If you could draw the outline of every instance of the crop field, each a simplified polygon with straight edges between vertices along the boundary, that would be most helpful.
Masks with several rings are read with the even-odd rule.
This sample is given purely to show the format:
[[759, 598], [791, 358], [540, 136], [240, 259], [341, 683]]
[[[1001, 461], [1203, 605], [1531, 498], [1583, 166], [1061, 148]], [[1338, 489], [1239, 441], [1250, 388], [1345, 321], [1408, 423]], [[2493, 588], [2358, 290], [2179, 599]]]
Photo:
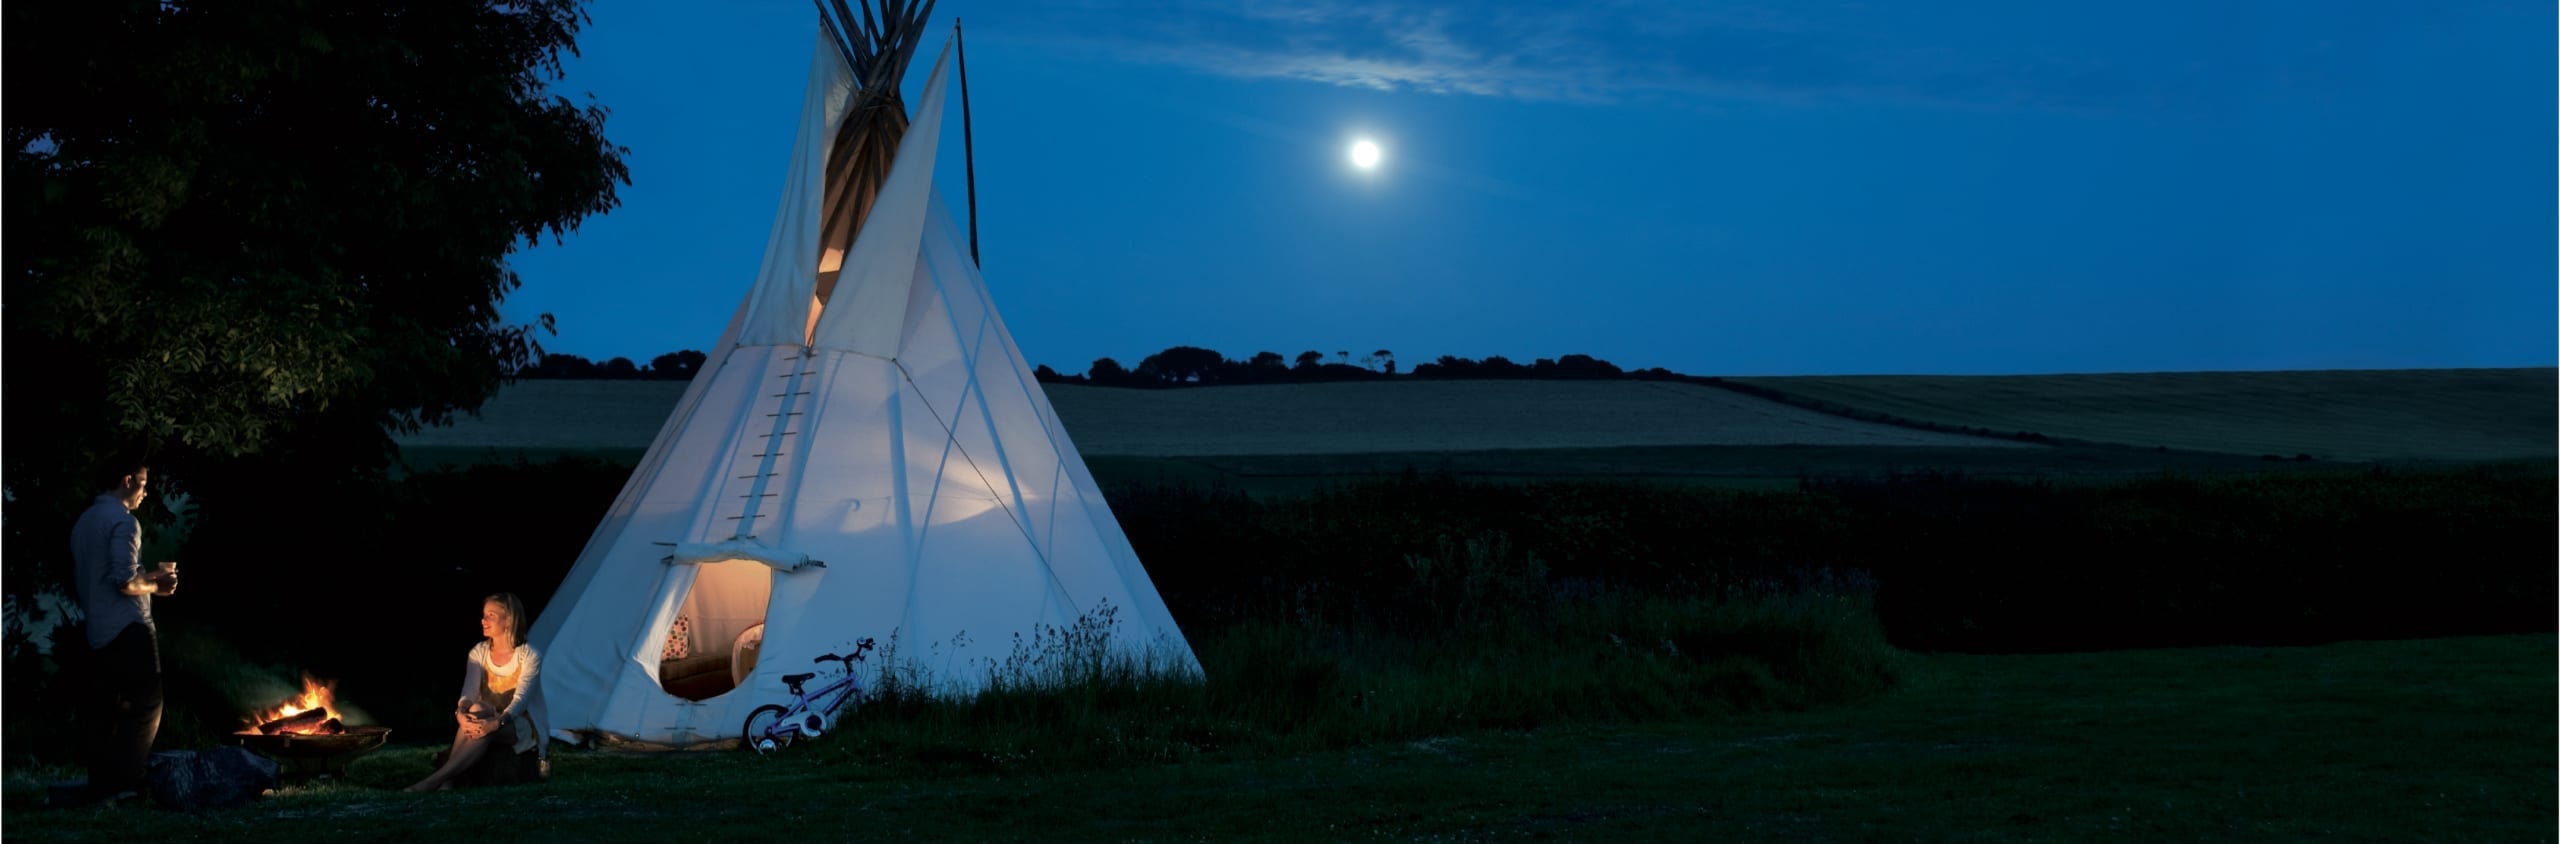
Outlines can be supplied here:
[[[2012, 441], [1947, 434], [1855, 420], [1711, 387], [1664, 382], [1516, 381], [1424, 381], [1420, 382], [1266, 385], [1178, 390], [1143, 390], [1046, 384], [1045, 392], [1084, 454], [1156, 457], [1269, 454], [1321, 454], [1686, 445], [2032, 448]], [[403, 439], [405, 446], [558, 449], [646, 448], [686, 386], [682, 382], [527, 380], [508, 387], [485, 407], [481, 417]]]
[[416, 447], [452, 449], [647, 449], [688, 384], [680, 381], [597, 380], [525, 380], [506, 387], [488, 401], [477, 418], [463, 418], [451, 426], [426, 429], [399, 440], [404, 449]]
[[2560, 372], [2550, 368], [2166, 373], [2015, 376], [1896, 376], [1735, 378], [1728, 380], [1842, 408], [1947, 425], [2040, 433], [2057, 438], [2184, 450], [2354, 461], [2481, 461], [2553, 458], [2560, 415], [2554, 400]]
[[1330, 454], [1663, 446], [1818, 446], [2038, 448], [2014, 441], [1941, 433], [1849, 419], [1711, 387], [1669, 382], [1609, 381], [1411, 381], [1239, 386], [1182, 390], [1138, 390], [1052, 385], [1046, 391], [1081, 451], [1100, 455], [1183, 457], [1271, 454]]
[[[1729, 378], [1739, 388], [1657, 381], [1391, 381], [1148, 390], [1047, 384], [1044, 390], [1100, 480], [1233, 482], [1264, 489], [1287, 489], [1332, 479], [1415, 469], [1484, 478], [1677, 478], [1733, 486], [1783, 485], [1808, 475], [1934, 470], [1981, 476], [2109, 479], [2166, 471], [2205, 473], [2319, 470], [2372, 461], [2549, 461], [2555, 454], [2554, 369], [1960, 376]], [[503, 390], [478, 417], [401, 440], [414, 466], [576, 454], [630, 463], [647, 447], [685, 386], [667, 381], [524, 381]], [[2052, 437], [2050, 445], [1897, 424], [1894, 420]]]
[[1804, 478], [1935, 472], [1979, 478], [2104, 482], [2166, 472], [2195, 476], [2340, 471], [2340, 463], [2272, 461], [2246, 456], [2085, 445], [2033, 448], [2000, 447], [1780, 446], [1673, 446], [1342, 454], [1163, 457], [1087, 456], [1086, 463], [1099, 482], [1218, 484], [1260, 494], [1307, 491], [1350, 479], [1412, 471], [1491, 481], [1633, 480], [1689, 483], [1736, 489], [1788, 489]]

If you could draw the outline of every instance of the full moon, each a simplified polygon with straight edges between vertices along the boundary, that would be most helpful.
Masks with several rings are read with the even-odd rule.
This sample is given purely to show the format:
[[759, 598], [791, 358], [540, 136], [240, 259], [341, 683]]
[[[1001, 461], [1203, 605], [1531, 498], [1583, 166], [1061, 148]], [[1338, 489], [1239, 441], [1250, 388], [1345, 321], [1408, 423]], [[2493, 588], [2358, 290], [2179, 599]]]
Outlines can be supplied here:
[[1382, 156], [1379, 147], [1373, 142], [1366, 140], [1360, 140], [1351, 145], [1349, 152], [1350, 160], [1355, 166], [1365, 170], [1376, 168]]

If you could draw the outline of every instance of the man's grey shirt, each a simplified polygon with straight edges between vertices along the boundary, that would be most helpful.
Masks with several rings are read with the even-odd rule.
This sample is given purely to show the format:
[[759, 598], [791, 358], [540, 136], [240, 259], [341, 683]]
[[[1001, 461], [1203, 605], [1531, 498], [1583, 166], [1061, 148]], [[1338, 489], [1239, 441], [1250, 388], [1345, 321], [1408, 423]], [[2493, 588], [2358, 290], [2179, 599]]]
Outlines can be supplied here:
[[101, 494], [76, 522], [71, 537], [77, 591], [85, 617], [86, 639], [92, 649], [102, 648], [127, 626], [136, 622], [151, 626], [150, 595], [135, 596], [123, 594], [122, 587], [140, 574], [139, 555], [141, 541], [138, 522], [115, 495]]

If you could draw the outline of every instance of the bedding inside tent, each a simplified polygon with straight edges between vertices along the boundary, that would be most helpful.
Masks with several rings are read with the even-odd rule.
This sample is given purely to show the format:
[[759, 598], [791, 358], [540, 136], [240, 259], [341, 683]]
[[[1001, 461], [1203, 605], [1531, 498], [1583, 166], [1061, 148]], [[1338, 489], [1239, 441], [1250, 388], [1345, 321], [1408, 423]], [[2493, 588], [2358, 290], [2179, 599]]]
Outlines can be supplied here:
[[729, 692], [752, 666], [753, 657], [759, 650], [776, 571], [765, 563], [741, 558], [697, 565], [696, 577], [670, 622], [658, 669], [660, 684], [670, 694], [697, 702]]

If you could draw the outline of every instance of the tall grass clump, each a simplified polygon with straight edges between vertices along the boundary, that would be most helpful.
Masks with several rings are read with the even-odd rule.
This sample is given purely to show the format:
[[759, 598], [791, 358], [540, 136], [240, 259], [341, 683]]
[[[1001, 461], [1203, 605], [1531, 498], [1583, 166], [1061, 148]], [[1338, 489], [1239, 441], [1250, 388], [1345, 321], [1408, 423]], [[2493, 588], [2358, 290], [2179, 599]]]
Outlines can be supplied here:
[[1522, 729], [1561, 724], [1695, 718], [1849, 703], [1887, 691], [1897, 683], [1899, 664], [1873, 614], [1868, 584], [1853, 575], [1777, 584], [1725, 598], [1654, 596], [1614, 590], [1563, 598], [1508, 585], [1535, 561], [1506, 551], [1497, 536], [1451, 540], [1413, 563], [1419, 600], [1441, 602], [1427, 626], [1333, 625], [1300, 618], [1259, 619], [1202, 631], [1190, 639], [1201, 670], [1161, 649], [1119, 647], [1107, 610], [1023, 639], [971, 695], [938, 695], [931, 672], [891, 658], [873, 697], [825, 741], [826, 751], [874, 764], [967, 772], [1172, 761], [1216, 754], [1286, 753], [1495, 729]]

